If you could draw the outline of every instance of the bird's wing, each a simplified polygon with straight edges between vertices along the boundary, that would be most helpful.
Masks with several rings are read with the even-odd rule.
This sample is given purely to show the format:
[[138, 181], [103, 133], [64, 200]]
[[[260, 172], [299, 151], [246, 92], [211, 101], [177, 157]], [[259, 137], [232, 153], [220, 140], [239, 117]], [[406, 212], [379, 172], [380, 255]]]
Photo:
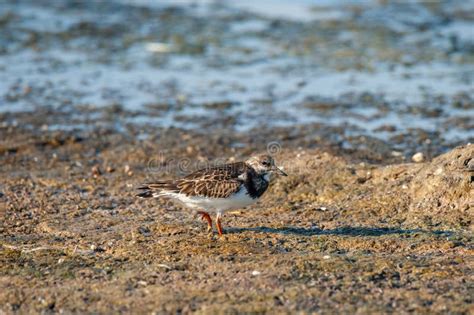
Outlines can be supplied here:
[[247, 173], [248, 168], [244, 162], [238, 162], [199, 170], [175, 182], [180, 193], [190, 196], [200, 196], [212, 198], [226, 198], [239, 191]]
[[[196, 171], [181, 179], [173, 181], [166, 181], [151, 183], [142, 186], [138, 188], [145, 191], [138, 195], [144, 197], [159, 195], [159, 192], [163, 192], [180, 193], [189, 196], [199, 196], [213, 198], [226, 198], [239, 191], [246, 178], [248, 167], [244, 162], [239, 162], [213, 167], [207, 168]], [[154, 192], [158, 192], [156, 195]]]

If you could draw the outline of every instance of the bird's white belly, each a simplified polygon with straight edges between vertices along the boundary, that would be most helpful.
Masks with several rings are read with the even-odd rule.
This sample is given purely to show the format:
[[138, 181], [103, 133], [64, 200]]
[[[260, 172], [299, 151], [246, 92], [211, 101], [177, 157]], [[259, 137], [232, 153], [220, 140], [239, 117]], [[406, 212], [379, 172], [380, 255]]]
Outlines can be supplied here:
[[172, 197], [179, 201], [189, 208], [204, 209], [208, 211], [217, 211], [217, 212], [235, 209], [243, 208], [257, 201], [257, 199], [253, 199], [247, 194], [245, 189], [241, 189], [237, 194], [232, 195], [228, 198], [212, 198], [197, 196], [187, 196], [180, 194], [173, 194]]

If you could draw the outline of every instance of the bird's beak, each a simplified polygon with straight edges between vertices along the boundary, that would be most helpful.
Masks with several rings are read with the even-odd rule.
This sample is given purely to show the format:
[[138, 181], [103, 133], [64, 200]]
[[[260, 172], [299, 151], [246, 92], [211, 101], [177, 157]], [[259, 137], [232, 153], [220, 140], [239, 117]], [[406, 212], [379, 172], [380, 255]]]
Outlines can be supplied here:
[[273, 166], [273, 171], [280, 175], [284, 176], [288, 176], [285, 172], [276, 166]]

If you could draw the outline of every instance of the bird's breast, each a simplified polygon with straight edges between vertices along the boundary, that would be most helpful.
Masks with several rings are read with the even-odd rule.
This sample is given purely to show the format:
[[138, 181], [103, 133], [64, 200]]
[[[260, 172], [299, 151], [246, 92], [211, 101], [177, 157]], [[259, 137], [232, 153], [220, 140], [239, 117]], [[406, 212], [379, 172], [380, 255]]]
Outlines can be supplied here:
[[243, 208], [252, 204], [256, 202], [259, 198], [252, 198], [248, 193], [246, 188], [242, 187], [240, 190], [226, 198], [214, 198], [202, 196], [188, 196], [181, 194], [176, 194], [172, 197], [178, 200], [186, 206], [192, 208], [202, 208], [211, 211], [224, 211]]

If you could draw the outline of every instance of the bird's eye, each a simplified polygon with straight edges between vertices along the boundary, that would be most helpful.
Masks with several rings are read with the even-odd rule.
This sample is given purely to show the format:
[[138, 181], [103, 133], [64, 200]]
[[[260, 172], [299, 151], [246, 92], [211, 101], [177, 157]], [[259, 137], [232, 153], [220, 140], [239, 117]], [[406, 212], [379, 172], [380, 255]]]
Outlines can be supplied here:
[[262, 164], [264, 166], [269, 166], [269, 162], [265, 161], [263, 161]]

